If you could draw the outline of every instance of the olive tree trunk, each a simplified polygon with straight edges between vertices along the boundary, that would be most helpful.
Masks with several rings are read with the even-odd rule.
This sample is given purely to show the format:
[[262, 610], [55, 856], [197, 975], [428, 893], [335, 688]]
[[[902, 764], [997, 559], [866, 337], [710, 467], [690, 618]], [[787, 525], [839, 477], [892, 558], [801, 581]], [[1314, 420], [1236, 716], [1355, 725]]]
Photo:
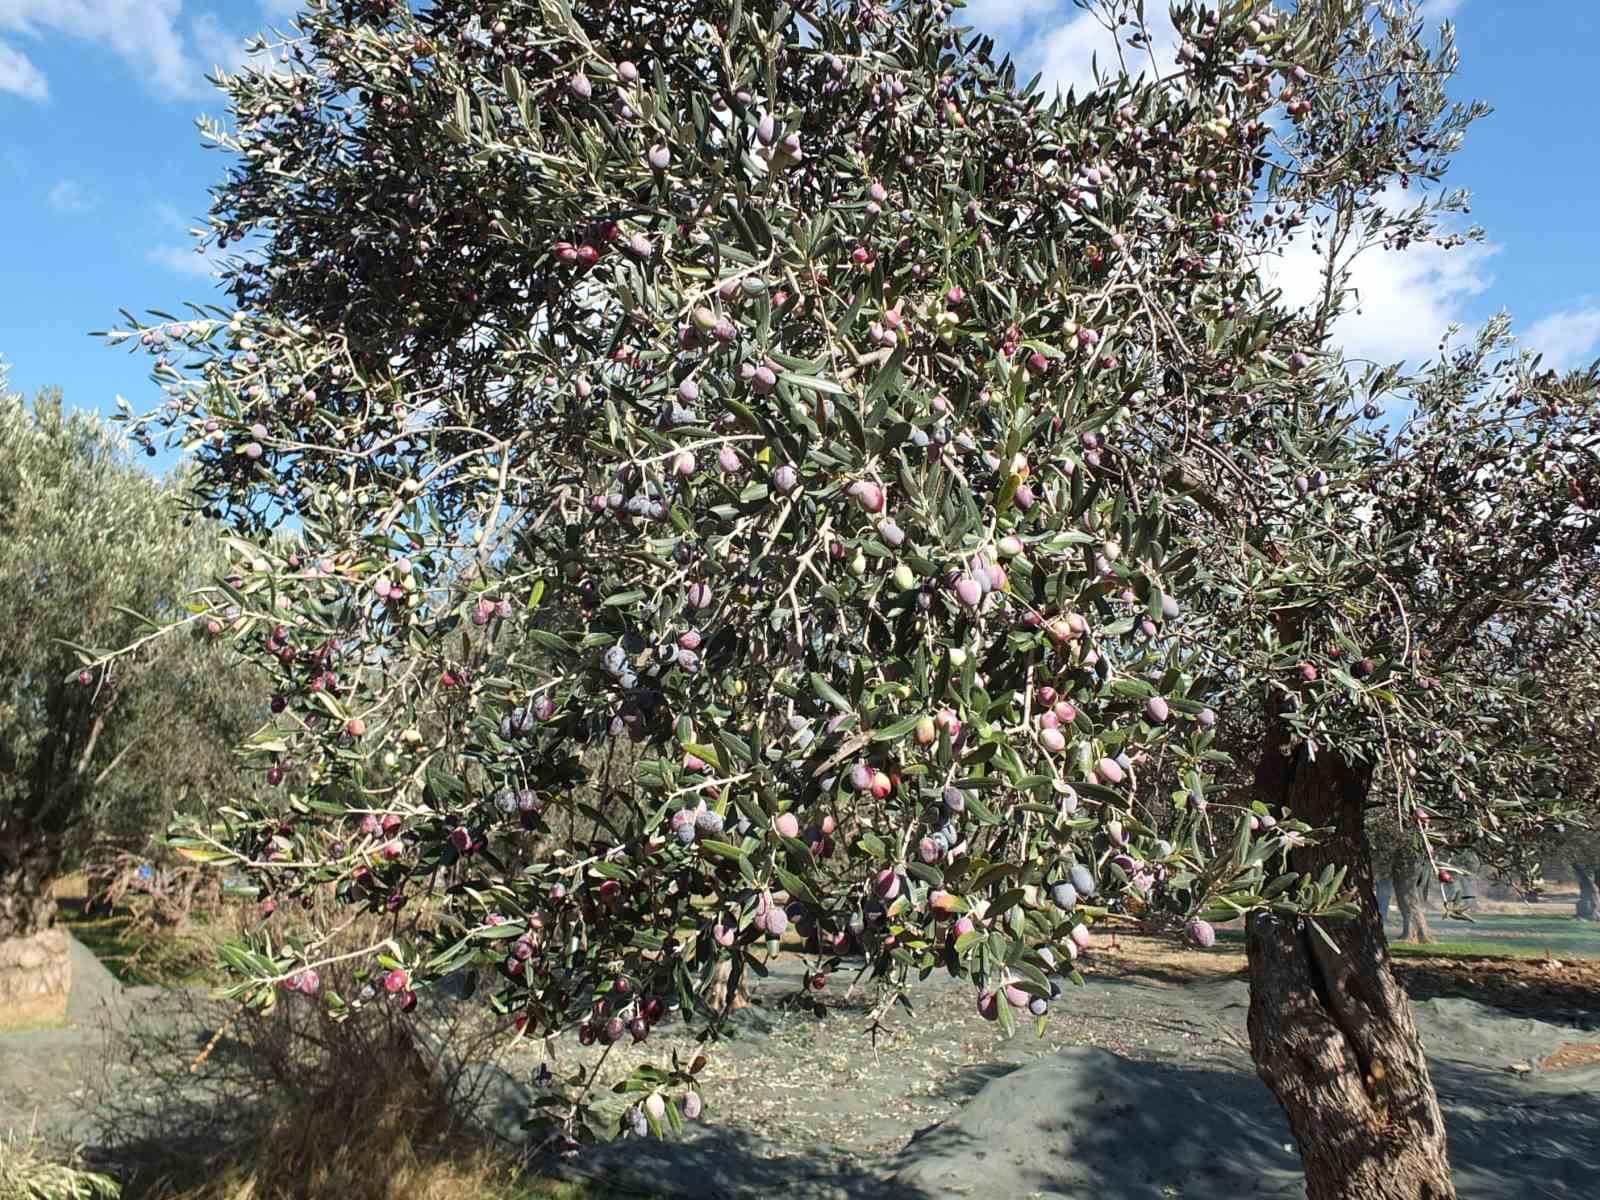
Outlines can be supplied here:
[[1395, 865], [1391, 877], [1395, 900], [1400, 913], [1402, 926], [1398, 940], [1430, 945], [1434, 940], [1428, 923], [1425, 887], [1426, 875], [1415, 860], [1398, 860]]
[[1311, 924], [1260, 911], [1247, 923], [1251, 995], [1248, 1024], [1257, 1073], [1278, 1098], [1298, 1142], [1310, 1200], [1454, 1200], [1442, 1116], [1408, 1000], [1392, 972], [1377, 904], [1363, 817], [1370, 781], [1369, 769], [1348, 764], [1325, 750], [1313, 761], [1302, 748], [1289, 755], [1274, 747], [1263, 758], [1256, 785], [1263, 798], [1325, 832], [1317, 844], [1291, 852], [1291, 870], [1318, 875], [1327, 864], [1346, 868], [1346, 883], [1357, 891], [1361, 911], [1356, 918]]
[[1597, 889], [1597, 880], [1600, 880], [1600, 864], [1573, 864], [1573, 870], [1579, 884], [1579, 894], [1575, 916], [1581, 920], [1600, 920], [1600, 889]]
[[61, 859], [59, 850], [46, 839], [11, 837], [0, 843], [0, 942], [18, 938], [28, 938], [50, 927], [54, 920], [55, 904], [50, 887], [58, 876]]

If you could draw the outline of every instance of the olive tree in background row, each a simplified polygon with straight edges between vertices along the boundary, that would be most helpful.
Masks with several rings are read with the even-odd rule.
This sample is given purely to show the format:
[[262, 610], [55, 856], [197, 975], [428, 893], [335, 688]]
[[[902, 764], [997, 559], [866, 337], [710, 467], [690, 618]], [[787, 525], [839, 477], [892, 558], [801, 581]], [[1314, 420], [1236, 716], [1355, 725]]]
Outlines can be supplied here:
[[[1591, 476], [1592, 380], [1548, 378], [1504, 345], [1502, 325], [1421, 375], [1344, 364], [1329, 338], [1355, 250], [1432, 239], [1460, 197], [1396, 211], [1381, 199], [1395, 181], [1435, 180], [1475, 114], [1444, 99], [1454, 48], [1426, 42], [1409, 5], [1178, 6], [1179, 70], [1157, 81], [1131, 4], [1100, 4], [1125, 35], [1107, 85], [1081, 98], [1048, 100], [938, 5], [853, 3], [359, 3], [318, 0], [281, 45], [285, 70], [226, 78], [235, 125], [209, 131], [235, 157], [215, 196], [214, 242], [250, 247], [226, 271], [236, 307], [113, 330], [158, 352], [167, 407], [134, 424], [194, 451], [198, 496], [232, 528], [230, 578], [205, 592], [225, 641], [274, 675], [273, 717], [248, 747], [285, 797], [188, 830], [185, 850], [251, 871], [271, 905], [318, 887], [395, 917], [361, 994], [322, 1002], [413, 1004], [415, 989], [469, 964], [498, 967], [497, 1004], [530, 1036], [643, 1040], [675, 996], [690, 1020], [717, 1023], [701, 992], [723, 966], [756, 972], [793, 925], [820, 975], [859, 950], [884, 986], [880, 1017], [912, 978], [940, 968], [973, 982], [978, 1012], [1007, 1028], [1048, 1008], [1098, 924], [1127, 913], [1210, 942], [1216, 917], [1251, 914], [1252, 1034], [1259, 1068], [1291, 1117], [1314, 1196], [1452, 1195], [1439, 1111], [1406, 1002], [1389, 972], [1362, 825], [1378, 777], [1406, 812], [1412, 787], [1452, 778], [1458, 739], [1475, 736], [1451, 662], [1511, 596], [1481, 522], [1552, 541], [1533, 584], [1574, 552], [1568, 474]], [[317, 944], [267, 943], [232, 955], [256, 1001], [319, 991]], [[1327, 263], [1321, 303], [1293, 312], [1261, 282], [1263, 256], [1306, 235]], [[692, 1066], [639, 1070], [627, 1119], [644, 1131], [697, 1113]], [[1232, 721], [1256, 727], [1252, 787], [1212, 790]], [[1446, 504], [1510, 452], [1528, 458], [1528, 476], [1497, 479], [1467, 530]], [[1443, 820], [1481, 826], [1536, 801], [1460, 789]], [[637, 770], [596, 786], [588, 765], [606, 742], [632, 744]], [[1418, 413], [1407, 432], [1385, 440], [1363, 423], [1391, 403]], [[1443, 488], [1427, 472], [1441, 454], [1465, 474]], [[576, 1133], [579, 1098], [543, 1110]], [[287, 513], [300, 523], [294, 548], [269, 537]]]
[[[1431, 942], [1424, 895], [1437, 886], [1447, 918], [1464, 915], [1466, 902], [1491, 883], [1508, 883], [1525, 890], [1551, 862], [1585, 862], [1592, 858], [1596, 819], [1596, 692], [1600, 679], [1590, 665], [1600, 661], [1599, 560], [1591, 544], [1568, 553], [1561, 569], [1540, 576], [1537, 587], [1522, 589], [1485, 623], [1454, 665], [1480, 734], [1455, 754], [1456, 778], [1423, 777], [1417, 782], [1412, 820], [1402, 820], [1393, 805], [1373, 808], [1368, 831], [1400, 910], [1401, 938]], [[1485, 795], [1540, 794], [1542, 803], [1469, 826], [1451, 819], [1435, 834], [1434, 815], [1459, 811], [1459, 790]], [[1536, 549], [1516, 540], [1504, 546], [1503, 560], [1517, 570]], [[1432, 734], [1401, 763], [1409, 775], [1416, 753], [1439, 748]], [[1480, 502], [1462, 495], [1446, 502], [1464, 512]], [[1573, 512], [1567, 522], [1575, 532], [1583, 528], [1583, 519]], [[1581, 886], [1578, 916], [1585, 916]]]
[[1538, 878], [1541, 866], [1546, 872], [1565, 866], [1572, 870], [1579, 892], [1574, 916], [1581, 920], [1600, 920], [1600, 752], [1600, 601], [1600, 555], [1592, 555], [1557, 608], [1540, 619], [1527, 618], [1507, 626], [1487, 663], [1491, 670], [1516, 676], [1537, 690], [1539, 698], [1530, 727], [1516, 731], [1538, 749], [1536, 769], [1506, 784], [1562, 794], [1576, 810], [1565, 821], [1535, 814], [1512, 830], [1523, 860], [1510, 867], [1497, 857], [1493, 864], [1498, 873], [1524, 886]]
[[206, 796], [241, 794], [233, 747], [260, 723], [266, 704], [241, 691], [220, 647], [180, 637], [156, 638], [145, 650], [97, 667], [83, 667], [71, 645], [128, 643], [171, 618], [217, 560], [215, 531], [181, 525], [183, 491], [154, 478], [124, 454], [120, 436], [94, 415], [64, 410], [59, 392], [43, 391], [30, 406], [0, 382], [0, 630], [0, 874], [0, 939], [29, 936], [53, 921], [52, 881], [81, 864], [93, 848], [142, 850], [178, 808], [194, 808]]

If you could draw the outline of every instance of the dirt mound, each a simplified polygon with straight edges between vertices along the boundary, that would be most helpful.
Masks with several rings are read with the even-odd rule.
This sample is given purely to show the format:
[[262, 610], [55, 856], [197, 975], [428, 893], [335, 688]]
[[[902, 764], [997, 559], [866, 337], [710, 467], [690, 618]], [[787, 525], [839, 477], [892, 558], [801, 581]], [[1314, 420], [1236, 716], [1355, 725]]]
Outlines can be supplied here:
[[[793, 1200], [863, 1200], [1005, 1195], [1103, 1200], [1304, 1195], [1292, 1137], [1274, 1098], [1255, 1076], [1246, 1046], [1247, 983], [1235, 973], [1198, 964], [1157, 981], [1136, 961], [1094, 976], [1086, 988], [1072, 990], [1042, 1041], [1025, 1033], [1003, 1042], [972, 1012], [970, 990], [932, 978], [916, 988], [918, 1016], [876, 1047], [877, 1062], [863, 1062], [862, 1013], [842, 1003], [823, 1020], [769, 1006], [773, 1029], [714, 1049], [706, 1088], [709, 1122], [681, 1143], [622, 1139], [580, 1159], [576, 1169], [609, 1183], [662, 1196], [748, 1199], [780, 1193]], [[1532, 1178], [1553, 1197], [1583, 1196], [1600, 1157], [1591, 1132], [1600, 1116], [1600, 1069], [1568, 1048], [1585, 1040], [1582, 1023], [1538, 1020], [1455, 996], [1418, 1002], [1416, 1013], [1445, 1111], [1462, 1195], [1500, 1200], [1526, 1196]], [[777, 973], [757, 990], [761, 1006], [772, 1005]]]
[[[1239, 1196], [1302, 1196], [1304, 1184], [1286, 1121], [1268, 1089], [1250, 1074], [1163, 1063], [1140, 1062], [1088, 1048], [1073, 1048], [990, 1081], [955, 1118], [913, 1139], [901, 1155], [895, 1180], [905, 1196], [1030, 1195], [1044, 1200], [1088, 1196], [1109, 1200], [1180, 1197], [1184, 1200], [1234, 1200]], [[1433, 1061], [1459, 1193], [1480, 1200], [1520, 1200], [1532, 1196], [1587, 1198], [1600, 1160], [1600, 1145], [1593, 1136], [1600, 1114], [1592, 1083], [1568, 1078], [1566, 1087], [1534, 1086], [1537, 1076], [1512, 1076], [1448, 1059]]]
[[104, 1016], [108, 1005], [112, 1005], [122, 998], [124, 989], [112, 974], [88, 948], [69, 934], [68, 947], [71, 970], [71, 981], [66, 1010], [66, 1018], [69, 1023], [97, 1022]]
[[1078, 1046], [987, 1083], [956, 1118], [914, 1138], [902, 1153], [894, 1180], [907, 1196], [1013, 1195], [1110, 1198], [1182, 1196], [1186, 1200], [1232, 1200], [1240, 1194], [1289, 1197], [1304, 1194], [1299, 1161], [1280, 1110], [1270, 1092], [1252, 1076], [1192, 1066], [1139, 1062], [1090, 1047]]

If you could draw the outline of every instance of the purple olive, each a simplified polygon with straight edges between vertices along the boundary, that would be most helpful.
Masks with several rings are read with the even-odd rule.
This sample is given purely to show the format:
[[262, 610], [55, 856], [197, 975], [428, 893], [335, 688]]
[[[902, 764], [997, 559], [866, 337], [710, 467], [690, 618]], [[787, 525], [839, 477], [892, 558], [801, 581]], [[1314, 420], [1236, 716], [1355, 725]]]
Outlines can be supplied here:
[[1070, 870], [1069, 875], [1071, 884], [1079, 896], [1091, 899], [1096, 893], [1097, 887], [1094, 875], [1090, 868], [1083, 864], [1075, 864]]
[[878, 514], [884, 510], [886, 499], [884, 490], [878, 483], [862, 480], [850, 486], [849, 493], [862, 510], [870, 514]]

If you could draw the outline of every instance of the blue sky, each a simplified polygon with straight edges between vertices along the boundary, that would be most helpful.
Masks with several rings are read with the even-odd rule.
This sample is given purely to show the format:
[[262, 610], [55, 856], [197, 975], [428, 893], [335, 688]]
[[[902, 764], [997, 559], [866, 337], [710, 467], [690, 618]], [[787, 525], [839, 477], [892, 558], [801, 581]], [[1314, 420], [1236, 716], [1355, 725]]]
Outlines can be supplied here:
[[[185, 229], [204, 213], [225, 159], [202, 148], [193, 121], [223, 108], [203, 77], [214, 63], [238, 64], [244, 35], [287, 16], [295, 0], [0, 0], [0, 281], [0, 351], [16, 388], [62, 384], [70, 404], [109, 410], [120, 392], [141, 412], [157, 399], [143, 358], [103, 346], [86, 333], [116, 323], [118, 306], [139, 311], [219, 298]], [[1365, 308], [1341, 333], [1353, 350], [1376, 357], [1425, 357], [1451, 320], [1470, 324], [1507, 307], [1521, 330], [1558, 365], [1583, 364], [1600, 354], [1600, 247], [1593, 225], [1600, 168], [1594, 132], [1600, 113], [1592, 82], [1600, 36], [1600, 0], [1431, 0], [1430, 16], [1453, 18], [1463, 58], [1454, 94], [1485, 99], [1497, 110], [1472, 131], [1451, 179], [1476, 193], [1472, 218], [1489, 230], [1489, 246], [1462, 251], [1381, 256], [1357, 272]], [[971, 0], [968, 17], [1057, 83], [1081, 80], [1103, 35], [1069, 0]]]

